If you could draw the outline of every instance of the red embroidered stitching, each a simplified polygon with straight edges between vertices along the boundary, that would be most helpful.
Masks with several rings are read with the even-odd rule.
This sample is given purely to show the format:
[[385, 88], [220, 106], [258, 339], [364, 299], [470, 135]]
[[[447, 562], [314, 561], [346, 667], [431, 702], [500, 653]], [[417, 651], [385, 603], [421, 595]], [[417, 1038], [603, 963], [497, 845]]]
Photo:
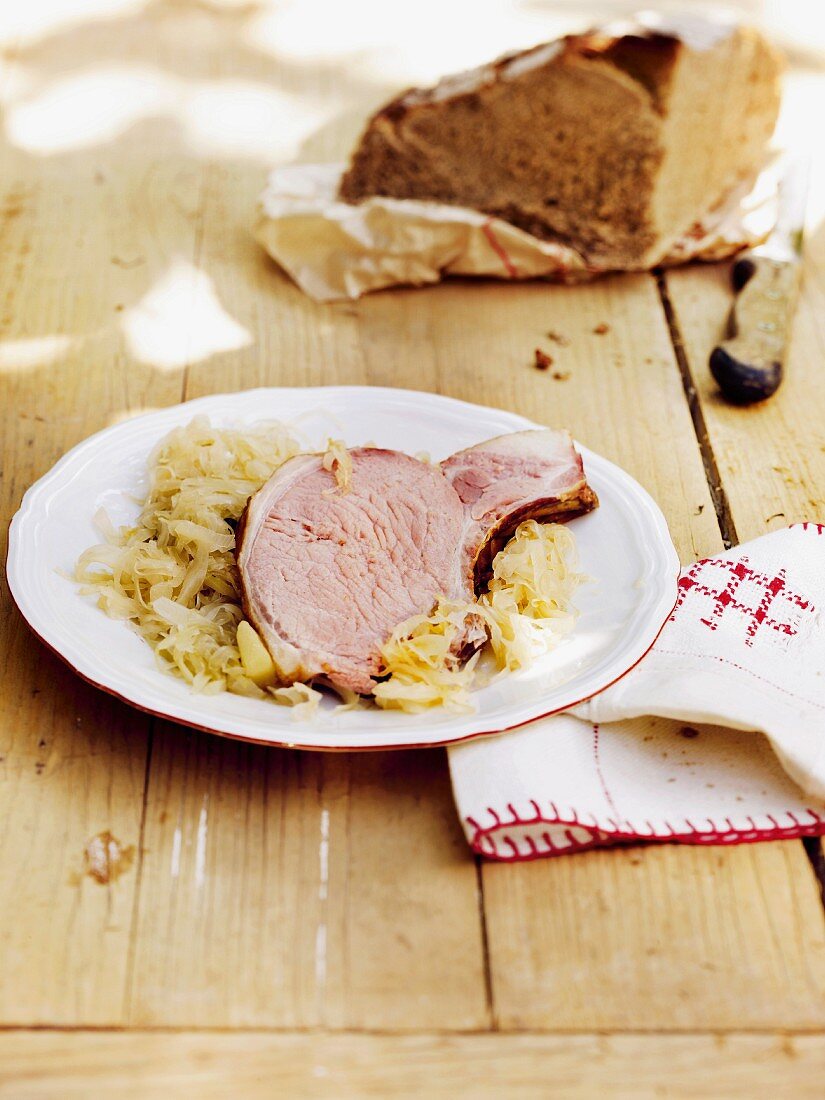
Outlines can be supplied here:
[[[595, 769], [606, 800], [609, 807], [618, 818], [619, 814], [608, 789], [601, 768], [599, 750], [599, 724], [594, 722], [593, 724], [593, 746], [595, 765]], [[611, 822], [617, 829], [618, 827], [615, 822]]]
[[[474, 832], [470, 840], [470, 847], [478, 853], [505, 861], [525, 861], [593, 848], [629, 844], [639, 841], [676, 842], [703, 844], [753, 842], [770, 839], [825, 835], [825, 816], [808, 807], [803, 812], [811, 818], [811, 824], [803, 824], [795, 812], [786, 811], [785, 816], [792, 822], [791, 826], [781, 828], [773, 815], [764, 815], [772, 824], [772, 828], [759, 828], [752, 817], [748, 815], [749, 829], [737, 828], [729, 817], [725, 819], [727, 830], [708, 818], [709, 831], [700, 831], [688, 820], [683, 823], [684, 832], [680, 832], [669, 822], [663, 822], [668, 832], [657, 832], [649, 819], [644, 822], [649, 832], [643, 833], [629, 821], [624, 823], [629, 831], [620, 830], [614, 821], [615, 834], [604, 831], [591, 811], [592, 826], [584, 825], [578, 812], [570, 810], [571, 819], [560, 817], [556, 805], [552, 804], [553, 817], [542, 817], [537, 801], [531, 798], [530, 806], [535, 816], [520, 818], [512, 804], [507, 804], [514, 821], [504, 826], [494, 807], [486, 808], [494, 824], [484, 829], [473, 816], [465, 819]], [[780, 592], [800, 609], [814, 611], [810, 603], [787, 591], [784, 584], [784, 570], [771, 579], [764, 574], [753, 574], [765, 582], [766, 591], [757, 609], [746, 607], [734, 599], [724, 601], [721, 611], [715, 616], [717, 623], [728, 603], [756, 617], [750, 638], [764, 623], [785, 633], [788, 626], [794, 634], [793, 624], [783, 624], [767, 618], [767, 610]], [[563, 826], [567, 846], [556, 844], [546, 829], [539, 836], [546, 849], [541, 852], [534, 836], [527, 834], [522, 838], [528, 849], [527, 855], [522, 852], [516, 840], [500, 831], [517, 824], [531, 827], [540, 824]], [[716, 659], [749, 674], [781, 692], [820, 709], [825, 706], [786, 690], [749, 669], [723, 657], [712, 655]], [[742, 563], [725, 563], [713, 558], [692, 566], [683, 576], [696, 579], [700, 571], [697, 567], [707, 563], [726, 565], [735, 573], [734, 566]], [[806, 522], [790, 526], [814, 530], [817, 535], [825, 535], [825, 525]], [[671, 619], [695, 583], [683, 586], [680, 579], [679, 599]], [[659, 649], [661, 653], [692, 658], [710, 655]], [[504, 855], [498, 849], [495, 835], [497, 831], [511, 854]], [[602, 779], [602, 787], [611, 809], [616, 812], [610, 795]], [[589, 837], [585, 840], [579, 839], [572, 833], [572, 825]], [[598, 769], [598, 726], [594, 724], [596, 760]], [[719, 597], [720, 592], [712, 590], [702, 594]], [[771, 592], [771, 580], [781, 583]], [[735, 591], [743, 578], [739, 578], [731, 593]], [[761, 607], [765, 614], [757, 616]]]
[[[751, 646], [758, 631], [763, 625], [789, 636], [794, 636], [798, 631], [796, 624], [769, 617], [768, 612], [779, 597], [800, 610], [813, 613], [814, 609], [810, 602], [787, 587], [785, 570], [781, 568], [773, 578], [752, 568], [746, 556], [737, 561], [727, 561], [723, 559], [706, 559], [695, 563], [679, 577], [677, 603], [670, 618], [674, 619], [691, 591], [714, 600], [710, 615], [699, 620], [714, 632], [728, 607], [751, 617], [746, 632], [745, 644]], [[757, 608], [750, 606], [737, 597], [743, 582], [753, 582], [762, 592]], [[712, 583], [706, 583], [699, 579], [716, 569], [725, 570], [730, 574], [723, 589]]]
[[[572, 822], [556, 817], [523, 818], [510, 806], [515, 820], [502, 827], [500, 817], [491, 807], [487, 810], [496, 823], [485, 829], [478, 829], [470, 841], [471, 848], [479, 854], [490, 856], [503, 861], [524, 861], [602, 846], [628, 845], [640, 840], [664, 842], [671, 841], [693, 844], [703, 844], [753, 842], [770, 839], [825, 835], [825, 817], [807, 807], [805, 812], [813, 818], [812, 824], [803, 825], [796, 815], [787, 810], [786, 815], [794, 824], [788, 827], [780, 826], [773, 816], [766, 814], [766, 818], [775, 824], [770, 828], [760, 828], [749, 814], [746, 819], [750, 827], [746, 829], [736, 828], [730, 818], [725, 819], [728, 829], [724, 830], [711, 819], [706, 819], [710, 828], [707, 832], [699, 830], [688, 820], [683, 821], [683, 831], [677, 830], [668, 822], [664, 823], [669, 833], [656, 833], [648, 821], [644, 823], [652, 829], [650, 834], [641, 833], [629, 821], [630, 832], [619, 830], [612, 834], [596, 827], [590, 828], [577, 823], [580, 830], [591, 835], [585, 840], [578, 839], [568, 827], [564, 828], [565, 846], [555, 842], [547, 830], [542, 831], [540, 838], [546, 849], [540, 852], [535, 836], [527, 834], [520, 838], [528, 849], [526, 855], [521, 849], [517, 840], [501, 830], [517, 825], [546, 824], [560, 826], [572, 826]], [[507, 847], [509, 854], [503, 854], [498, 850], [494, 833], [498, 833], [499, 838]], [[531, 808], [536, 804], [531, 799]]]

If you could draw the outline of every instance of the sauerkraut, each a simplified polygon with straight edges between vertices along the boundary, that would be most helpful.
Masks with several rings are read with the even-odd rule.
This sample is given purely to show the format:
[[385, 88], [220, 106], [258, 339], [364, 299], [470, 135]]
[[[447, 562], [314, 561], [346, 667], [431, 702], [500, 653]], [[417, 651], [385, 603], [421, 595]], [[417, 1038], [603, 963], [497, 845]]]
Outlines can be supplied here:
[[532, 520], [523, 522], [505, 547], [495, 556], [489, 589], [475, 601], [459, 603], [440, 601], [431, 616], [417, 616], [398, 626], [381, 652], [388, 678], [374, 689], [378, 706], [416, 713], [438, 704], [455, 711], [472, 710], [470, 691], [475, 680], [478, 653], [463, 666], [453, 651], [469, 614], [483, 617], [496, 667], [502, 672], [528, 667], [573, 629], [577, 613], [572, 601], [575, 591], [584, 578], [578, 571], [574, 537], [568, 528], [559, 524], [541, 524]]
[[330, 438], [327, 445], [327, 449], [322, 459], [322, 465], [325, 470], [332, 473], [336, 480], [337, 490], [341, 493], [348, 493], [351, 485], [353, 466], [352, 458], [344, 441]]
[[429, 616], [420, 615], [407, 620], [394, 630], [381, 652], [388, 678], [376, 685], [373, 694], [379, 707], [417, 713], [436, 705], [443, 705], [446, 709], [457, 712], [472, 710], [470, 693], [479, 652], [463, 664], [455, 651], [455, 644], [469, 615], [475, 608], [475, 604], [442, 600]]
[[[94, 595], [100, 608], [112, 617], [128, 620], [152, 648], [162, 669], [187, 681], [196, 691], [215, 693], [224, 690], [293, 707], [295, 717], [310, 717], [324, 696], [309, 684], [277, 686], [244, 666], [237, 635], [244, 616], [235, 554], [235, 527], [249, 499], [282, 463], [300, 452], [300, 445], [280, 422], [262, 422], [240, 430], [216, 428], [203, 416], [167, 435], [149, 459], [149, 490], [134, 527], [115, 529], [103, 513], [97, 521], [105, 541], [84, 551], [77, 563], [75, 577], [84, 593]], [[483, 620], [497, 670], [524, 669], [573, 628], [576, 615], [571, 599], [582, 578], [577, 571], [574, 537], [566, 526], [526, 521], [494, 560], [490, 587], [478, 600], [459, 602], [440, 599], [431, 615], [418, 615], [397, 627], [381, 650], [386, 676], [373, 690], [377, 706], [417, 713], [439, 704], [452, 711], [472, 710], [471, 690], [477, 678], [480, 651], [464, 662], [459, 651], [468, 616]], [[342, 441], [330, 440], [322, 464], [334, 474], [339, 492], [349, 491], [353, 459]], [[338, 710], [360, 706], [358, 697], [349, 695]]]
[[487, 590], [478, 600], [477, 609], [483, 616], [488, 628], [491, 646], [499, 669], [511, 671], [527, 667], [554, 647], [560, 639], [573, 629], [577, 616], [573, 601], [574, 593], [585, 578], [578, 570], [575, 540], [569, 528], [561, 524], [542, 524], [529, 519], [518, 526], [514, 536], [493, 560], [493, 575]]
[[[236, 640], [237, 626], [243, 618], [238, 574], [234, 556], [235, 526], [251, 496], [284, 461], [300, 452], [300, 446], [285, 426], [277, 422], [260, 423], [242, 430], [219, 429], [202, 416], [166, 436], [149, 460], [149, 491], [135, 527], [116, 530], [103, 516], [98, 523], [106, 541], [85, 551], [78, 560], [75, 578], [109, 616], [128, 620], [154, 650], [161, 667], [189, 682], [196, 691], [209, 692], [227, 691], [263, 698], [266, 693], [245, 674]], [[305, 692], [294, 702], [307, 703]]]

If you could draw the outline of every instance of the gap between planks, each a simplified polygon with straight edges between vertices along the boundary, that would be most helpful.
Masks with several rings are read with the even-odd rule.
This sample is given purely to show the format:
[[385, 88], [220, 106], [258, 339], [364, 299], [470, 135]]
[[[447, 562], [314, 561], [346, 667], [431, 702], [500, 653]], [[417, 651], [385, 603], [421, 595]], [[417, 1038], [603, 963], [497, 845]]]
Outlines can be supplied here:
[[822, 838], [818, 837], [805, 837], [802, 842], [807, 856], [811, 864], [814, 873], [819, 883], [823, 906], [825, 909], [825, 853], [823, 855]]
[[[714, 453], [711, 435], [706, 422], [701, 401], [675, 307], [669, 291], [665, 273], [660, 269], [656, 274], [657, 287], [668, 327], [674, 352], [682, 378], [685, 395], [690, 412], [721, 534], [727, 549], [740, 543], [729, 499], [724, 487], [721, 473]], [[825, 858], [822, 839], [818, 837], [802, 838], [803, 848], [819, 886], [820, 896], [825, 910]]]
[[333, 1027], [318, 1025], [294, 1026], [229, 1025], [99, 1024], [33, 1024], [0, 1022], [0, 1037], [11, 1034], [100, 1035], [238, 1035], [283, 1037], [298, 1036], [341, 1038], [364, 1036], [408, 1038], [425, 1037], [484, 1037], [499, 1038], [504, 1042], [511, 1038], [526, 1037], [652, 1037], [665, 1041], [671, 1038], [687, 1037], [723, 1039], [736, 1036], [822, 1036], [825, 1040], [825, 1030], [819, 1025], [796, 1025], [786, 1030], [775, 1025], [698, 1028], [685, 1027], [662, 1030], [656, 1027], [610, 1026], [557, 1026], [550, 1028], [522, 1026], [495, 1031], [485, 1027], [452, 1028], [436, 1027], [415, 1028], [362, 1026]]
[[656, 282], [674, 353], [681, 375], [686, 402], [690, 413], [721, 535], [726, 549], [736, 545], [739, 541], [731, 509], [716, 460], [684, 345], [680, 328], [668, 291], [664, 276], [660, 270], [656, 275]]
[[485, 999], [490, 1022], [490, 1030], [497, 1031], [499, 1026], [496, 1013], [488, 930], [481, 856], [475, 854], [474, 858], [478, 899], [479, 917], [481, 929], [481, 939], [483, 955], [483, 968]]

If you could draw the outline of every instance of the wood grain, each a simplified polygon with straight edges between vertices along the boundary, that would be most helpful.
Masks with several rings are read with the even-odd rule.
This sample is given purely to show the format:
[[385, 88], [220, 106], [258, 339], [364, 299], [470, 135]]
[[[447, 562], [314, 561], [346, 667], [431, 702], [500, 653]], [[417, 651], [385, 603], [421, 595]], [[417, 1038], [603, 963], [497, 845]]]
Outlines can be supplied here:
[[[140, 1024], [479, 1028], [488, 1024], [481, 922], [475, 870], [456, 821], [443, 752], [332, 756], [255, 749], [160, 726], [153, 750], [130, 1021]], [[212, 171], [204, 202], [199, 262], [229, 314], [253, 336], [248, 348], [189, 366], [186, 397], [247, 386], [349, 383], [370, 380], [359, 345], [358, 312], [347, 306], [332, 309], [310, 302], [267, 263], [247, 232], [261, 173], [238, 168]], [[205, 866], [198, 878], [198, 827]], [[172, 857], [182, 852], [179, 874]]]
[[[110, 829], [126, 847], [138, 845], [146, 754], [147, 718], [85, 686], [37, 643], [14, 609], [5, 584], [0, 595], [0, 649], [3, 658], [0, 703], [0, 1019], [9, 1022], [113, 1022], [121, 1018], [136, 870], [105, 888], [82, 874], [85, 841], [101, 830]], [[132, 174], [104, 157], [93, 171], [88, 164], [64, 164], [59, 185], [57, 166], [35, 168], [20, 157], [3, 161], [0, 291], [1, 310], [0, 377], [3, 560], [6, 525], [25, 488], [74, 443], [136, 407], [179, 400], [181, 379], [131, 362], [116, 321], [141, 275], [112, 263], [115, 256], [140, 254], [149, 268], [158, 258], [168, 226], [168, 196], [181, 188], [174, 166], [158, 167], [150, 184], [136, 196]], [[65, 275], [83, 267], [83, 293]]]
[[[25, 489], [75, 443], [108, 424], [146, 408], [176, 403], [182, 393], [183, 367], [155, 365], [137, 346], [127, 320], [176, 257], [193, 261], [201, 186], [201, 167], [180, 154], [174, 134], [157, 122], [140, 132], [124, 133], [101, 145], [74, 147], [55, 126], [53, 155], [25, 147], [25, 135], [3, 142], [0, 162], [0, 378], [3, 562], [6, 526]], [[144, 716], [83, 684], [35, 641], [12, 604], [5, 583], [0, 594], [0, 959], [0, 1020], [9, 1023], [117, 1023], [123, 1018], [139, 861], [106, 886], [85, 874], [84, 851], [89, 838], [108, 829], [127, 850], [139, 847], [149, 724]], [[116, 20], [18, 45], [6, 57], [29, 73], [33, 95], [65, 77], [67, 57], [78, 70], [116, 49], [124, 26]], [[174, 50], [147, 20], [132, 25], [122, 48], [161, 66]], [[14, 112], [8, 112], [6, 136], [15, 134]], [[10, 67], [2, 74], [7, 87], [13, 76]], [[40, 126], [48, 128], [48, 114], [40, 114]]]
[[[822, 319], [825, 308], [825, 143], [809, 133], [804, 121], [825, 104], [825, 84], [808, 73], [790, 73], [782, 122], [791, 147], [804, 145], [811, 156], [810, 192], [805, 230], [800, 301], [793, 323], [784, 383], [773, 399], [745, 410], [726, 405], [708, 372], [708, 357], [725, 324], [732, 297], [728, 265], [695, 266], [669, 273], [666, 282], [695, 398], [707, 449], [713, 453], [734, 537], [741, 542], [797, 522], [825, 521], [825, 402], [821, 366], [825, 352]], [[823, 877], [821, 856], [816, 865]]]
[[[499, 1027], [700, 1027], [706, 1025], [734, 1028], [743, 1020], [808, 1025], [825, 1019], [822, 974], [822, 917], [819, 896], [800, 843], [781, 848], [721, 851], [664, 848], [609, 852], [514, 866], [485, 865], [483, 877], [495, 1016]], [[437, 350], [440, 388], [448, 393], [514, 408], [546, 424], [571, 424], [580, 439], [628, 468], [658, 499], [684, 561], [720, 549], [719, 532], [663, 314], [656, 308], [656, 286], [650, 277], [624, 277], [578, 290], [537, 286], [519, 288], [449, 286], [419, 295], [432, 303], [431, 340]], [[530, 366], [532, 346], [551, 328], [570, 339], [568, 348], [544, 340], [560, 372], [571, 373], [563, 382]], [[793, 962], [784, 958], [801, 933], [804, 943]], [[743, 961], [744, 943], [759, 963]], [[816, 978], [806, 979], [808, 954]], [[602, 322], [610, 325], [609, 333], [593, 333]], [[701, 883], [714, 884], [707, 892], [696, 888]]]
[[467, 1035], [265, 1034], [255, 1033], [213, 1034], [12, 1032], [0, 1035], [0, 1097], [10, 1100], [66, 1100], [93, 1095], [135, 1100], [162, 1095], [170, 1100], [196, 1095], [203, 1100], [239, 1094], [251, 1100], [279, 1095], [305, 1099], [320, 1098], [382, 1097], [493, 1100], [505, 1095], [514, 1100], [555, 1095], [575, 1100], [609, 1097], [613, 1100], [687, 1100], [712, 1096], [716, 1100], [819, 1100], [825, 1064], [825, 1037], [802, 1034], [663, 1035]]
[[[0, 1095], [31, 1096], [271, 1093], [273, 1080], [289, 1094], [501, 1095], [540, 1095], [550, 1080], [569, 1096], [817, 1095], [823, 1047], [818, 1036], [590, 1035], [595, 1029], [818, 1029], [825, 1024], [822, 911], [810, 866], [798, 843], [730, 849], [636, 848], [523, 865], [476, 867], [458, 830], [442, 751], [332, 757], [249, 748], [158, 722], [151, 746], [148, 720], [81, 684], [31, 639], [3, 589], [0, 605], [0, 1023], [416, 1030], [422, 1035], [0, 1033]], [[396, 81], [377, 67], [266, 50], [250, 31], [258, 6], [156, 3], [55, 30], [5, 53], [0, 92], [21, 81], [23, 111], [8, 112], [0, 179], [0, 374], [2, 509], [9, 516], [25, 488], [75, 442], [116, 418], [197, 395], [262, 385], [376, 384], [429, 390], [511, 409], [545, 423], [571, 426], [580, 440], [628, 468], [660, 501], [684, 561], [718, 550], [721, 536], [655, 280], [633, 275], [578, 288], [464, 282], [322, 307], [308, 300], [262, 255], [249, 233], [267, 164], [296, 157], [327, 159], [343, 154], [365, 113]], [[724, 267], [674, 273], [666, 280], [699, 393], [705, 458], [714, 457], [740, 538], [793, 519], [822, 517], [823, 452], [822, 232], [813, 230], [786, 387], [765, 409], [729, 410], [715, 401], [701, 373], [729, 306]], [[132, 82], [101, 111], [91, 99], [77, 118], [97, 130], [68, 136], [48, 120], [71, 78], [98, 74]], [[104, 828], [139, 850], [134, 865], [107, 887], [83, 875], [83, 845]], [[565, 1031], [566, 1035], [456, 1034], [492, 1027]], [[237, 125], [233, 101], [265, 114], [253, 131]], [[555, 360], [547, 372], [534, 369], [537, 346]]]
[[648, 1028], [660, 1031], [703, 1028], [772, 1027], [781, 1019], [790, 1027], [821, 1027], [825, 1013], [821, 912], [813, 878], [799, 842], [725, 849], [637, 847], [621, 852], [594, 852], [511, 868], [488, 866], [484, 879], [497, 1018], [502, 1028], [582, 1028]]
[[353, 755], [297, 753], [235, 744], [165, 726], [156, 736], [149, 789], [131, 1023], [165, 1024], [426, 1028], [480, 1028], [488, 1024], [475, 870], [457, 824], [442, 752], [408, 752]]

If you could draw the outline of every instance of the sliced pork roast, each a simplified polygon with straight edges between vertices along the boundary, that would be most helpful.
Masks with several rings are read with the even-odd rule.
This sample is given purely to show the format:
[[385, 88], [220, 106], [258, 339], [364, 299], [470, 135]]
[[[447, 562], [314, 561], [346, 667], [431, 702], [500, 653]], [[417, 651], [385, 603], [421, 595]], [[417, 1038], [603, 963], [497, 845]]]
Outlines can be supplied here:
[[[238, 562], [246, 613], [267, 646], [283, 683], [315, 680], [368, 695], [383, 672], [380, 651], [394, 628], [413, 615], [430, 613], [439, 596], [467, 601], [484, 581], [494, 555], [523, 519], [566, 520], [594, 508], [598, 500], [585, 481], [581, 459], [566, 432], [527, 431], [487, 441], [434, 466], [398, 452], [374, 448], [351, 449], [352, 471], [348, 488], [341, 488], [316, 454], [292, 458], [251, 498], [238, 531]], [[483, 643], [483, 633], [471, 615], [458, 648], [463, 658]]]
[[463, 538], [464, 510], [460, 500], [440, 469], [394, 451], [358, 448], [349, 452], [353, 463], [349, 490], [340, 489], [333, 474], [323, 468], [321, 456], [299, 456], [285, 463], [250, 501], [242, 528], [238, 560], [247, 614], [263, 639], [284, 682], [321, 678], [338, 687], [369, 694], [381, 669], [380, 649], [395, 626], [414, 614], [429, 613], [439, 595], [467, 598], [454, 551]]
[[480, 591], [489, 579], [493, 559], [511, 537], [520, 523], [529, 518], [547, 522], [565, 522], [591, 510], [599, 504], [596, 495], [587, 484], [582, 461], [568, 432], [547, 429], [518, 432], [494, 438], [457, 453], [441, 463], [441, 468], [454, 487], [465, 508], [465, 525], [462, 543], [462, 571], [476, 591]]

